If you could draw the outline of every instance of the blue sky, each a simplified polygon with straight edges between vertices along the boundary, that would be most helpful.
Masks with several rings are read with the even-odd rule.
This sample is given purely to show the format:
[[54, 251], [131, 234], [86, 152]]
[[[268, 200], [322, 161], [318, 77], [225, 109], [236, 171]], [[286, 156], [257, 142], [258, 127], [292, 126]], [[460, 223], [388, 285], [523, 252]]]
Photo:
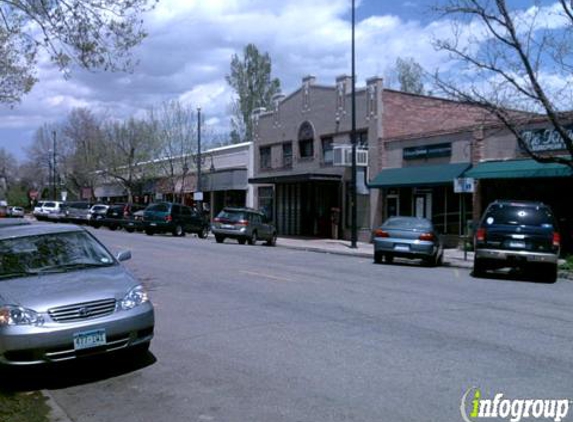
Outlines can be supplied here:
[[[350, 72], [350, 0], [193, 0], [161, 0], [156, 9], [145, 17], [149, 37], [134, 52], [140, 63], [133, 74], [74, 72], [70, 80], [64, 80], [56, 68], [44, 59], [40, 64], [38, 75], [40, 81], [23, 101], [13, 109], [0, 105], [0, 145], [24, 159], [24, 149], [30, 142], [36, 129], [44, 123], [59, 122], [75, 107], [87, 107], [99, 114], [120, 118], [144, 113], [146, 108], [166, 100], [177, 99], [194, 107], [201, 106], [213, 132], [225, 132], [229, 126], [229, 106], [233, 93], [224, 80], [232, 54], [240, 51], [250, 41], [271, 54], [274, 75], [281, 79], [286, 94], [299, 87], [303, 76], [313, 73], [321, 84], [333, 84], [336, 76]], [[385, 76], [398, 56], [411, 56], [430, 71], [448, 65], [446, 55], [436, 53], [431, 46], [432, 37], [447, 34], [445, 27], [434, 22], [438, 18], [429, 11], [436, 0], [357, 0], [357, 64], [358, 84], [372, 76]], [[524, 6], [534, 2], [512, 0], [513, 5]]]

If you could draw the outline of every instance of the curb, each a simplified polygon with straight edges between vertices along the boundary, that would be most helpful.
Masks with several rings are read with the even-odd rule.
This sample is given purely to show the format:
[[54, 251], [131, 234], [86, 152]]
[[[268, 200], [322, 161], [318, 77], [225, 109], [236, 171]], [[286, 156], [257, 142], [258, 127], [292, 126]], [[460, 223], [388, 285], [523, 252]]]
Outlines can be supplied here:
[[52, 422], [73, 422], [69, 417], [65, 411], [61, 408], [52, 395], [48, 390], [41, 390], [42, 393], [47, 399], [46, 403], [50, 408], [49, 420]]
[[[373, 259], [373, 254], [368, 252], [351, 252], [336, 250], [331, 250], [318, 247], [307, 246], [287, 245], [277, 242], [277, 247], [282, 247], [288, 249], [306, 251], [311, 252], [328, 254], [361, 258]], [[456, 268], [471, 269], [473, 265], [471, 260], [466, 261], [460, 260], [455, 258], [451, 260], [444, 260], [444, 266], [447, 267]]]

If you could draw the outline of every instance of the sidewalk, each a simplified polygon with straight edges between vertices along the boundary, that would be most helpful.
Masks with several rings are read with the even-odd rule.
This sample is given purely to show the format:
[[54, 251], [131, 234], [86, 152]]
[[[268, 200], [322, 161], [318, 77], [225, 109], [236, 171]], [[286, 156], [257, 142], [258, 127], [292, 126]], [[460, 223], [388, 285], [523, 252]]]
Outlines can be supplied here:
[[[350, 248], [350, 241], [342, 240], [292, 237], [280, 237], [277, 241], [277, 246], [292, 249], [334, 254], [359, 257], [373, 259], [373, 245], [365, 242], [357, 242], [357, 249]], [[463, 251], [456, 249], [444, 249], [444, 265], [447, 266], [461, 268], [472, 268], [473, 264], [473, 252], [467, 252], [467, 258], [465, 261]]]

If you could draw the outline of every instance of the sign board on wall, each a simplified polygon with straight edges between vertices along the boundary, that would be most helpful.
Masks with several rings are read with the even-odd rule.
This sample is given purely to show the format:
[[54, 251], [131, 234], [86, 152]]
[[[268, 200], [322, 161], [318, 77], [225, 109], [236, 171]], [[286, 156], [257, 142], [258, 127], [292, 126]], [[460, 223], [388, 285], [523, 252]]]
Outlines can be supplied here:
[[403, 149], [403, 160], [425, 159], [441, 157], [447, 157], [451, 156], [452, 147], [450, 143], [443, 143], [439, 144], [426, 145], [413, 147], [407, 147]]
[[[566, 147], [562, 137], [555, 129], [540, 129], [538, 130], [523, 131], [521, 134], [525, 141], [525, 143], [530, 151], [535, 152], [565, 150]], [[573, 125], [565, 127], [567, 135], [571, 138], [573, 138]]]
[[458, 178], [454, 179], [454, 192], [457, 193], [473, 193], [475, 190], [475, 179], [473, 178]]
[[194, 201], [203, 201], [203, 192], [194, 192], [193, 197]]

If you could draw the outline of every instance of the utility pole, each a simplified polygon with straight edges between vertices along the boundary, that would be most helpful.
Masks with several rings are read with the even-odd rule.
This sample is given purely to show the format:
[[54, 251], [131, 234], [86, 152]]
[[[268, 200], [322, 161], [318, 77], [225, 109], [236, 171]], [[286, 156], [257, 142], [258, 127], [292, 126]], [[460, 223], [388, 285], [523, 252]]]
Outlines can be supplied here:
[[56, 131], [53, 131], [53, 201], [57, 200], [57, 171], [56, 152]]
[[352, 125], [351, 128], [352, 162], [351, 173], [352, 173], [351, 182], [351, 248], [357, 248], [357, 190], [356, 186], [357, 182], [357, 174], [356, 151], [357, 147], [356, 132], [356, 85], [355, 62], [355, 0], [352, 0], [352, 32], [351, 43], [352, 79], [351, 112]]
[[201, 172], [201, 163], [202, 159], [201, 152], [201, 109], [199, 106], [197, 109], [198, 115], [197, 113], [198, 119], [197, 123], [198, 133], [198, 140], [197, 163], [197, 191], [199, 199], [197, 200], [198, 204], [198, 210], [202, 216], [203, 211], [202, 204], [203, 199], [202, 196], [202, 185], [201, 181], [202, 177]]

